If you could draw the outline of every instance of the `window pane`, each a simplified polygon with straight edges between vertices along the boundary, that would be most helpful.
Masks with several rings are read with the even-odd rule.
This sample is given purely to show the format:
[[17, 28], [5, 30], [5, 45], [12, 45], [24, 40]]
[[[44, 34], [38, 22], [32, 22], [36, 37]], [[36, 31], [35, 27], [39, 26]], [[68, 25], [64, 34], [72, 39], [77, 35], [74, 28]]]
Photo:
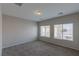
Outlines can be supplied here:
[[41, 26], [40, 29], [40, 36], [45, 36], [45, 26]]
[[63, 39], [68, 40], [73, 40], [73, 24], [71, 23], [69, 24], [63, 24]]
[[50, 26], [46, 26], [46, 37], [50, 37]]
[[54, 38], [58, 39], [62, 39], [62, 24], [57, 24], [59, 25], [54, 25]]
[[49, 25], [47, 26], [41, 26], [40, 29], [41, 33], [40, 31], [40, 36], [46, 37], [50, 37], [50, 26]]

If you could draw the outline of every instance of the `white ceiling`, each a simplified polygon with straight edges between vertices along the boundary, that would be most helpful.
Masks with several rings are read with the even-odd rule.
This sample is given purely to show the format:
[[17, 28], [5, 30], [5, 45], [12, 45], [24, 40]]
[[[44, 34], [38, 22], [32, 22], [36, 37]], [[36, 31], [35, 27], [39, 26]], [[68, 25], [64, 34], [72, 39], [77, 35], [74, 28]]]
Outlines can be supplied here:
[[[20, 7], [12, 3], [5, 3], [7, 4], [2, 4], [2, 13], [8, 15], [14, 16], [26, 19], [26, 20], [39, 21], [46, 20], [47, 19], [56, 17], [65, 15], [77, 12], [79, 12], [79, 4], [77, 3], [73, 4], [73, 3], [68, 4], [66, 3], [61, 4], [63, 3], [25, 3]], [[44, 14], [41, 16], [37, 16], [34, 14], [35, 10], [42, 10], [40, 11]], [[59, 12], [63, 12], [63, 14], [62, 15], [58, 15]]]

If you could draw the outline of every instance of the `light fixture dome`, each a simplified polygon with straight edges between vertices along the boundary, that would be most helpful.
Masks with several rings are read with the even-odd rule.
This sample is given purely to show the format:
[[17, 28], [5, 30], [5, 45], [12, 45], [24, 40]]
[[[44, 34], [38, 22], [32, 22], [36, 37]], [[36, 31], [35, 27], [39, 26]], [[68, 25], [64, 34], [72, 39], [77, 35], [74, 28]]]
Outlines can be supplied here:
[[41, 16], [42, 14], [43, 13], [39, 10], [37, 10], [34, 12], [37, 16]]

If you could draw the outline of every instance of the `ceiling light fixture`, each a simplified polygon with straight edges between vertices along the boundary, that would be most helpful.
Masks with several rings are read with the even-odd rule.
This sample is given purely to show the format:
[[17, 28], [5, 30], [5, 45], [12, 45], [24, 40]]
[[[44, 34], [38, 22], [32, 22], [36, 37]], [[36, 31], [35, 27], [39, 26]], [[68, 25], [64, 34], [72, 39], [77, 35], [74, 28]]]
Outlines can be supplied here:
[[37, 10], [33, 13], [37, 15], [37, 16], [41, 16], [42, 14], [43, 13], [39, 10]]

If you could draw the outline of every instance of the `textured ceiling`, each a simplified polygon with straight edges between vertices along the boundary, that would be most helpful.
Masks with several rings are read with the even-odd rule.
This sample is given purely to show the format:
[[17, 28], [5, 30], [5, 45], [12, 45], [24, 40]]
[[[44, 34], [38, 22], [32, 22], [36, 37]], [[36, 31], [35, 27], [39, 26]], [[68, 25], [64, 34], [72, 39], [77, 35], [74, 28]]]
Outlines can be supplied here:
[[[27, 20], [38, 21], [46, 20], [47, 19], [61, 16], [73, 13], [79, 12], [79, 4], [77, 3], [68, 3], [70, 4], [66, 3], [25, 3], [21, 5], [23, 6], [17, 6], [16, 4], [10, 3], [11, 4], [7, 3], [4, 3], [6, 4], [2, 4], [2, 13], [7, 15], [19, 17]], [[41, 10], [42, 14], [42, 16], [38, 16], [34, 14], [35, 10]], [[58, 14], [58, 13], [62, 12], [64, 13], [62, 14]]]

